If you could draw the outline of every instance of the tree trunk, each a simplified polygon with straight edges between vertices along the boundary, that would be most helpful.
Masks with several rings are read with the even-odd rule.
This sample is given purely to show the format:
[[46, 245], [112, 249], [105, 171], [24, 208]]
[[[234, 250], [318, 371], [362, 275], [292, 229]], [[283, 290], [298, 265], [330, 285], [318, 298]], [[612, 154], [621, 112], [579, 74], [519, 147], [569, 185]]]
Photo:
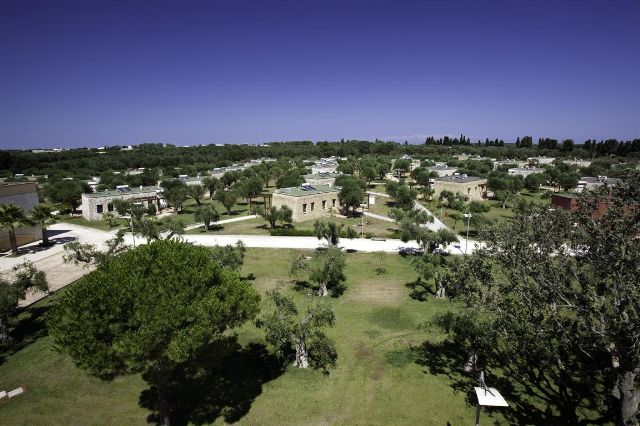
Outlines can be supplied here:
[[11, 248], [13, 254], [17, 254], [18, 252], [17, 239], [16, 240], [15, 230], [9, 230], [9, 233]]
[[1, 317], [0, 319], [0, 343], [11, 343], [13, 340], [9, 333], [8, 325], [5, 322]]
[[48, 233], [46, 228], [44, 227], [42, 227], [42, 231], [43, 245], [49, 245]]
[[326, 296], [328, 295], [328, 291], [327, 286], [325, 282], [323, 282], [319, 284], [318, 295], [321, 296]]
[[296, 353], [295, 357], [294, 366], [298, 368], [309, 368], [308, 356], [308, 352], [305, 343], [300, 339], [296, 339], [295, 350], [296, 348]]
[[637, 417], [640, 400], [640, 390], [636, 386], [635, 381], [637, 373], [636, 371], [627, 371], [618, 377], [618, 380], [614, 389], [613, 394], [620, 402], [620, 410], [617, 424], [621, 426], [627, 426], [638, 425], [638, 421]]
[[446, 292], [445, 288], [439, 280], [437, 283], [437, 288], [435, 297], [437, 298], [435, 299], [442, 299], [446, 298]]
[[478, 357], [476, 351], [474, 350], [470, 350], [468, 358], [464, 365], [464, 372], [467, 373], [471, 373], [477, 370], [477, 361]]
[[170, 426], [170, 413], [168, 399], [166, 390], [162, 384], [157, 387], [158, 391], [158, 398], [159, 424], [163, 426]]

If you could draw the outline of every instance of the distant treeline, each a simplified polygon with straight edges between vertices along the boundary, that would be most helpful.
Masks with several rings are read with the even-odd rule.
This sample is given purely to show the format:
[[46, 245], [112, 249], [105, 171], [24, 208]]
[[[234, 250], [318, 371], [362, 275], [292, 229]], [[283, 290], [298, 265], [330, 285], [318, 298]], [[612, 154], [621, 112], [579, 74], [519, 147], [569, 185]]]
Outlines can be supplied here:
[[20, 172], [26, 175], [47, 175], [51, 178], [70, 176], [94, 176], [106, 171], [134, 169], [140, 167], [166, 169], [180, 168], [186, 173], [203, 172], [216, 167], [222, 167], [254, 158], [267, 157], [299, 160], [333, 156], [359, 158], [370, 155], [398, 156], [404, 154], [417, 156], [440, 158], [462, 153], [502, 159], [524, 159], [528, 157], [541, 155], [590, 159], [601, 157], [640, 158], [640, 139], [629, 141], [608, 140], [602, 141], [589, 140], [579, 146], [570, 140], [540, 139], [535, 146], [530, 136], [519, 137], [515, 143], [505, 143], [499, 139], [473, 142], [463, 134], [459, 137], [427, 138], [424, 144], [415, 145], [392, 142], [343, 140], [339, 142], [314, 142], [309, 141], [275, 142], [261, 146], [253, 145], [242, 145], [178, 147], [160, 144], [142, 144], [129, 151], [116, 146], [104, 149], [84, 148], [53, 152], [34, 152], [23, 150], [0, 150], [0, 176], [8, 177]]

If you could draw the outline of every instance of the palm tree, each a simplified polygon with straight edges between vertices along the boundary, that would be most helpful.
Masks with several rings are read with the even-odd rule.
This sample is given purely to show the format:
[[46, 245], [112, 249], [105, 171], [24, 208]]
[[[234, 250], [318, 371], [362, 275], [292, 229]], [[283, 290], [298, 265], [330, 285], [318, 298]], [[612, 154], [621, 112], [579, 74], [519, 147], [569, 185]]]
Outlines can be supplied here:
[[39, 205], [34, 207], [30, 215], [31, 222], [41, 225], [42, 235], [42, 245], [49, 245], [49, 242], [47, 230], [48, 226], [55, 222], [55, 220], [52, 214], [50, 207], [46, 206]]
[[12, 253], [17, 254], [18, 252], [15, 229], [20, 226], [28, 223], [27, 219], [22, 208], [14, 204], [10, 203], [0, 205], [0, 229], [6, 230], [9, 234]]
[[103, 214], [103, 221], [104, 219], [107, 223], [110, 229], [114, 226], [115, 215], [111, 212], [106, 212], [104, 213]]

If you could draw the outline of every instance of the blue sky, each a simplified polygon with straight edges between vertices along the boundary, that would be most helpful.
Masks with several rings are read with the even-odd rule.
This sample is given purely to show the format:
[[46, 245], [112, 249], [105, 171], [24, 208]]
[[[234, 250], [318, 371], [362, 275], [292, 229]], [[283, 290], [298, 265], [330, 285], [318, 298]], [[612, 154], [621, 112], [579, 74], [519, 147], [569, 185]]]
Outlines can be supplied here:
[[280, 140], [386, 139], [420, 141], [427, 135], [469, 135], [473, 140], [486, 137], [513, 140], [519, 135], [575, 139], [578, 143], [588, 138], [640, 138], [640, 1], [545, 0], [454, 1], [204, 1], [124, 0], [120, 1], [0, 0], [0, 146], [4, 148], [107, 145], [165, 142], [183, 145], [205, 143], [256, 143]]

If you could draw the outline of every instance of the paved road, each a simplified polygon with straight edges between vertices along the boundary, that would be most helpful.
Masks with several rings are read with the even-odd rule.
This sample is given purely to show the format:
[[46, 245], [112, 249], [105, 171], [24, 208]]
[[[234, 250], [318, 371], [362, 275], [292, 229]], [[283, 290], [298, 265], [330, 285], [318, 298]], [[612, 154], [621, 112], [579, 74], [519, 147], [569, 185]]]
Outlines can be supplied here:
[[[460, 241], [448, 247], [448, 251], [453, 254], [465, 254], [465, 251], [470, 254], [477, 248], [481, 246], [482, 243], [471, 239], [467, 239], [455, 233]], [[434, 221], [426, 225], [431, 231], [437, 231], [440, 229], [450, 229], [429, 210], [420, 203], [416, 201], [414, 203], [414, 209], [426, 212], [433, 217]]]
[[387, 198], [391, 198], [391, 196], [387, 194], [383, 193], [375, 192], [371, 191], [367, 191], [367, 194], [370, 194], [378, 196]]
[[[215, 226], [213, 225], [224, 225], [222, 224], [230, 223], [258, 218], [260, 216], [256, 215], [245, 215], [247, 216], [243, 216], [227, 219], [222, 220], [215, 222], [213, 222], [209, 225]], [[205, 224], [203, 223], [196, 223], [185, 227], [186, 230], [195, 229], [203, 226]]]
[[391, 222], [396, 222], [395, 220], [387, 216], [383, 215], [376, 214], [368, 212], [365, 211], [364, 214], [365, 216], [370, 217], [384, 221]]
[[[92, 270], [63, 262], [64, 243], [76, 240], [85, 243], [89, 243], [104, 247], [104, 243], [115, 236], [116, 231], [106, 231], [65, 223], [58, 223], [50, 226], [51, 240], [57, 244], [42, 250], [36, 243], [22, 247], [27, 253], [17, 257], [11, 257], [5, 256], [0, 258], [0, 270], [7, 274], [15, 266], [27, 261], [33, 262], [36, 267], [46, 273], [50, 282], [50, 289], [54, 291], [67, 285]], [[201, 246], [233, 245], [241, 240], [247, 247], [268, 248], [315, 249], [326, 245], [325, 240], [321, 241], [314, 237], [297, 237], [254, 235], [223, 235], [210, 234], [206, 235], [183, 235], [184, 240]], [[397, 252], [403, 248], [418, 248], [417, 244], [413, 241], [405, 243], [397, 239], [376, 240], [355, 238], [356, 239], [341, 239], [340, 245], [344, 250], [364, 252]], [[466, 240], [461, 238], [461, 242], [450, 245], [445, 249], [452, 254], [464, 254]], [[21, 304], [23, 307], [47, 295], [43, 293], [30, 294]], [[393, 221], [393, 219], [384, 216], [367, 213], [367, 216], [375, 217], [382, 220]], [[124, 237], [127, 245], [133, 245], [134, 241], [130, 233]], [[469, 254], [475, 249], [477, 242], [469, 240]], [[146, 244], [146, 239], [136, 238], [135, 244]], [[252, 217], [233, 218], [227, 221], [247, 220]]]

